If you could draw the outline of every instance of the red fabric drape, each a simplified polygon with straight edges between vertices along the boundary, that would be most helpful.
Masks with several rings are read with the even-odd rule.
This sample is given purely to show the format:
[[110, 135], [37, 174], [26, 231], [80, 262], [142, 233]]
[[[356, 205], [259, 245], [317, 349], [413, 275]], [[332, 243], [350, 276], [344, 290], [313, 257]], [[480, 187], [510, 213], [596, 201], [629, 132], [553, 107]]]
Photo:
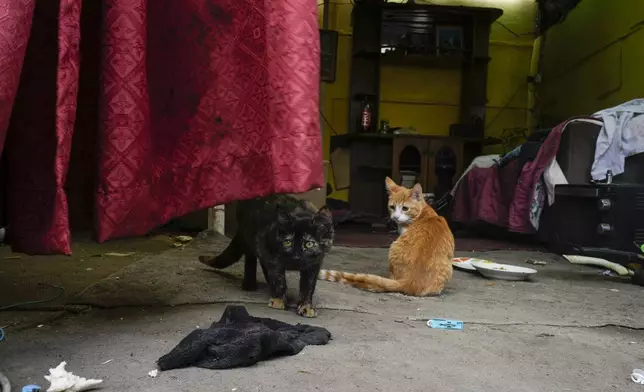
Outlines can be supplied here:
[[34, 5], [34, 0], [17, 0], [15, 1], [8, 1], [0, 7], [0, 110], [0, 152], [3, 148], [10, 117], [17, 91], [32, 20]]
[[[104, 0], [102, 12], [86, 13], [100, 20], [83, 21], [83, 25], [98, 28], [99, 70], [92, 69], [92, 46], [82, 41], [93, 36], [85, 26], [81, 31], [81, 8], [96, 0], [52, 0], [45, 2], [0, 0], [8, 17], [0, 15], [0, 35], [14, 34], [10, 44], [0, 40], [0, 64], [14, 70], [0, 79], [0, 96], [4, 102], [14, 102], [13, 109], [0, 108], [0, 137], [11, 114], [5, 149], [8, 175], [7, 187], [12, 240], [16, 250], [38, 253], [70, 252], [70, 231], [65, 188], [70, 156], [84, 147], [76, 145], [89, 139], [71, 135], [87, 131], [95, 114], [98, 162], [79, 162], [85, 172], [94, 170], [95, 226], [98, 240], [141, 234], [175, 217], [217, 204], [279, 192], [301, 192], [322, 184], [321, 145], [317, 111], [319, 67], [319, 42], [315, 0], [240, 1], [236, 0]], [[79, 75], [99, 75], [95, 102], [91, 100], [91, 83], [82, 83], [78, 101]], [[32, 28], [14, 29], [19, 24], [28, 25], [33, 17]], [[17, 88], [21, 62], [25, 61]]]
[[[40, 2], [9, 0], [0, 9], [5, 11], [4, 17], [0, 19], [0, 34], [8, 39], [1, 40], [0, 62], [17, 71], [23, 63], [19, 79], [10, 75], [10, 83], [2, 87], [4, 100], [11, 109], [3, 108], [0, 125], [10, 122], [3, 151], [7, 165], [5, 183], [8, 217], [11, 228], [11, 237], [15, 250], [35, 253], [70, 252], [70, 236], [66, 196], [63, 187], [65, 183], [75, 117], [77, 86], [78, 88], [80, 2], [73, 0]], [[10, 55], [5, 56], [7, 48]]]

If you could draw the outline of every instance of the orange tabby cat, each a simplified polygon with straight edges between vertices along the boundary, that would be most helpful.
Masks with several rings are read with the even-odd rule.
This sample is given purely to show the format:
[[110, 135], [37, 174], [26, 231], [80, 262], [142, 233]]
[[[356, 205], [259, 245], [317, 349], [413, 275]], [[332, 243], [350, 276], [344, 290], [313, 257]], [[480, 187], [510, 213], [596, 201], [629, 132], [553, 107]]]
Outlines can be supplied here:
[[359, 274], [328, 270], [321, 270], [318, 279], [346, 283], [358, 288], [375, 292], [397, 292], [412, 296], [438, 295], [443, 291], [445, 283], [452, 278], [452, 261], [455, 247], [453, 235], [445, 219], [439, 216], [424, 200], [421, 185], [417, 184], [411, 189], [399, 186], [387, 176], [386, 184], [389, 194], [388, 204], [391, 218], [398, 224], [400, 235], [392, 244], [389, 250], [389, 264], [390, 278], [367, 274]]

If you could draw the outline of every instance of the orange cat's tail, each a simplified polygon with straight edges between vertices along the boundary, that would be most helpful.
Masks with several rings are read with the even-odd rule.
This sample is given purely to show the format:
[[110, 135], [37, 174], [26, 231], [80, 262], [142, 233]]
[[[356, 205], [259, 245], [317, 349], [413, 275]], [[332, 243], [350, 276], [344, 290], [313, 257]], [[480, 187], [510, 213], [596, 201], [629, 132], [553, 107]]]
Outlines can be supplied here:
[[398, 281], [376, 275], [368, 274], [358, 274], [332, 270], [325, 270], [323, 269], [319, 271], [318, 279], [327, 281], [345, 283], [357, 288], [374, 292], [398, 292], [401, 287], [401, 283]]

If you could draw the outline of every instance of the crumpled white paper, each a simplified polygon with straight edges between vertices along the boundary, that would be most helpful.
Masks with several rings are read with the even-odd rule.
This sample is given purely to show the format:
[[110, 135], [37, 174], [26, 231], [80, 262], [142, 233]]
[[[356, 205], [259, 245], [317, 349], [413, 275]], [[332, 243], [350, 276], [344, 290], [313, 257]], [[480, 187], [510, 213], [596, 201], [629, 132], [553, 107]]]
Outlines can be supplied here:
[[631, 378], [633, 382], [644, 385], [644, 370], [640, 369], [634, 369], [631, 375]]
[[47, 390], [47, 392], [78, 392], [90, 390], [95, 388], [104, 380], [88, 379], [77, 376], [70, 372], [66, 371], [65, 367], [67, 363], [63, 361], [55, 368], [49, 368], [50, 376], [44, 376], [46, 380], [50, 382], [50, 386]]

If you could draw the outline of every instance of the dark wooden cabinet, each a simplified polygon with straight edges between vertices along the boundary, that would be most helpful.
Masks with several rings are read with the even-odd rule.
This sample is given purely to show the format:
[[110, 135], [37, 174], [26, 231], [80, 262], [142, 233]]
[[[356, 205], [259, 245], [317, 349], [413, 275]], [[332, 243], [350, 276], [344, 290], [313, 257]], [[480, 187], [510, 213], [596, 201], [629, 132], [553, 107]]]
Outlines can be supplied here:
[[353, 30], [352, 51], [350, 75], [350, 86], [348, 132], [355, 132], [364, 131], [361, 124], [362, 111], [366, 103], [370, 103], [372, 121], [368, 131], [375, 131], [378, 125], [380, 94], [380, 33], [382, 6], [376, 1], [372, 1], [356, 2], [352, 14]]
[[475, 157], [481, 154], [483, 145], [495, 141], [491, 139], [485, 139], [415, 135], [363, 134], [334, 135], [331, 140], [332, 148], [345, 148], [350, 150], [350, 173], [349, 202], [352, 210], [360, 211], [383, 217], [387, 215], [386, 206], [387, 198], [384, 180], [387, 175], [400, 184], [402, 180], [401, 172], [407, 171], [417, 173], [417, 182], [421, 184], [425, 193], [433, 193], [437, 199], [449, 192], [467, 167]]
[[[382, 218], [387, 215], [384, 179], [388, 175], [401, 184], [401, 172], [413, 172], [415, 178], [423, 187], [425, 193], [433, 193], [437, 199], [448, 192], [472, 160], [479, 155], [486, 140], [484, 136], [489, 41], [491, 24], [502, 15], [502, 9], [479, 7], [445, 6], [432, 4], [388, 3], [381, 0], [355, 0], [352, 15], [352, 42], [347, 134], [331, 136], [331, 153], [337, 146], [350, 150], [350, 175], [349, 202], [352, 210], [370, 213]], [[461, 90], [457, 123], [451, 124], [449, 130], [434, 130], [434, 132], [452, 135], [448, 137], [402, 134], [398, 135], [378, 133], [379, 124], [381, 64], [390, 66], [459, 69], [461, 77]], [[365, 129], [361, 124], [362, 111], [368, 102], [371, 108], [371, 125]], [[419, 129], [433, 129], [430, 124], [412, 124]]]
[[[365, 104], [370, 104], [372, 122], [367, 132], [377, 132], [379, 121], [380, 85], [381, 65], [450, 69], [461, 70], [461, 87], [458, 122], [450, 126], [450, 135], [483, 138], [487, 100], [487, 78], [489, 58], [489, 44], [491, 24], [504, 13], [501, 9], [481, 7], [447, 6], [430, 4], [388, 3], [377, 0], [365, 0], [355, 3], [352, 14], [353, 30], [347, 129], [349, 133], [366, 131], [359, 124]], [[447, 30], [460, 31], [457, 46], [448, 50], [442, 46], [438, 32]], [[391, 39], [403, 35], [409, 39], [402, 47], [403, 40], [392, 46]]]
[[[392, 166], [392, 138], [359, 137], [347, 139], [350, 156], [350, 176], [349, 199], [351, 209], [370, 213], [380, 217], [385, 215], [387, 198], [384, 177], [391, 175]], [[332, 139], [338, 137], [333, 135]]]
[[425, 136], [403, 136], [401, 137], [393, 137], [392, 162], [391, 176], [398, 183], [402, 183], [402, 173], [406, 171], [418, 173], [417, 182], [421, 184], [425, 193], [432, 193], [438, 198], [449, 192], [466, 167], [481, 151], [482, 140], [476, 140], [453, 137]]
[[390, 175], [396, 183], [402, 184], [402, 176], [401, 172], [414, 172], [418, 174], [417, 180], [425, 190], [429, 187], [431, 158], [429, 138], [420, 136], [413, 136], [409, 137], [397, 137], [393, 138], [392, 160], [392, 169]]
[[466, 139], [456, 138], [431, 138], [429, 141], [429, 166], [426, 192], [434, 193], [438, 199], [450, 191], [469, 163], [478, 155], [482, 152], [482, 144], [480, 140], [474, 141]]

